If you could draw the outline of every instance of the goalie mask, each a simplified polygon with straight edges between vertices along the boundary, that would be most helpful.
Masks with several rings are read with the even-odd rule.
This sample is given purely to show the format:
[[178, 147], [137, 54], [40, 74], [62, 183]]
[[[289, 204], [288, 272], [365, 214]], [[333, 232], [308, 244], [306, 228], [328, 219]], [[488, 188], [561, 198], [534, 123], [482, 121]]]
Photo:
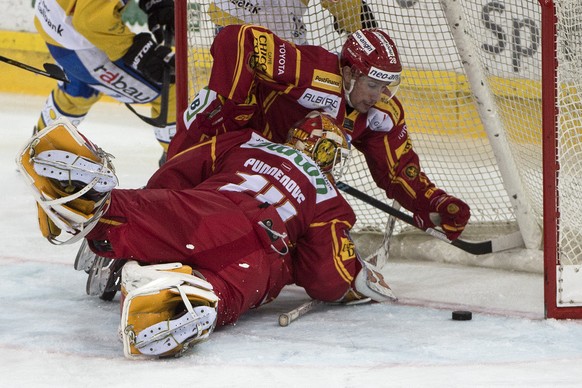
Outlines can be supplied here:
[[289, 131], [286, 143], [309, 156], [319, 167], [324, 173], [333, 176], [336, 180], [340, 178], [348, 166], [350, 157], [350, 145], [342, 130], [331, 116], [325, 114], [317, 111], [313, 111], [300, 121]]
[[342, 67], [347, 66], [377, 81], [386, 82], [387, 92], [391, 97], [395, 95], [400, 84], [401, 78], [402, 67], [396, 46], [388, 34], [379, 29], [365, 29], [356, 31], [350, 35], [344, 44], [340, 56], [340, 63]]
[[[61, 118], [31, 138], [17, 156], [16, 161], [20, 172], [30, 186], [38, 206], [39, 226], [44, 237], [54, 244], [73, 243], [85, 236], [95, 225], [106, 209], [111, 191], [118, 183], [108, 154], [83, 137], [68, 120]], [[68, 238], [59, 239], [62, 231], [69, 233]]]

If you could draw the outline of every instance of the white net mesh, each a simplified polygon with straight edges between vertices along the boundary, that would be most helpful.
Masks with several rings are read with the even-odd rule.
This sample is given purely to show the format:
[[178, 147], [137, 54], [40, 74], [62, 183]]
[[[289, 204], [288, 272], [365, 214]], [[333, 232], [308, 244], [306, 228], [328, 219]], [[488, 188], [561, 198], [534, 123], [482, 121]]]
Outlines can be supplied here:
[[[364, 7], [362, 0], [312, 1], [305, 7], [300, 0], [241, 2], [200, 0], [188, 2], [188, 40], [189, 96], [193, 97], [206, 83], [212, 60], [208, 52], [218, 24], [239, 23], [253, 13], [271, 13], [273, 17], [247, 21], [265, 25], [282, 36], [339, 51], [348, 31], [362, 27], [362, 17], [370, 27], [370, 10], [376, 25], [389, 33], [398, 47], [404, 67], [403, 78], [398, 94], [405, 108], [407, 124], [424, 170], [437, 186], [466, 201], [471, 207], [471, 223], [462, 237], [466, 239], [480, 239], [520, 228], [534, 231], [526, 244], [540, 254], [541, 238], [534, 233], [542, 224], [544, 186], [542, 182], [542, 33], [540, 4], [533, 0], [507, 0], [503, 1], [463, 0], [458, 1], [438, 0], [367, 0]], [[558, 1], [558, 70], [559, 146], [559, 246], [561, 263], [581, 265], [581, 239], [580, 189], [582, 118], [579, 93], [582, 73], [582, 3], [578, 0]], [[356, 199], [348, 198], [359, 218], [355, 230], [383, 232], [387, 221], [386, 214]], [[356, 155], [345, 182], [385, 202], [385, 194], [375, 186], [367, 171], [363, 157]], [[394, 235], [406, 235], [409, 230], [397, 222]], [[227, 18], [218, 6], [239, 19]], [[534, 254], [539, 263], [534, 265], [539, 271], [542, 256]], [[453, 32], [458, 25], [462, 31], [462, 38]], [[531, 254], [524, 260], [531, 264]]]

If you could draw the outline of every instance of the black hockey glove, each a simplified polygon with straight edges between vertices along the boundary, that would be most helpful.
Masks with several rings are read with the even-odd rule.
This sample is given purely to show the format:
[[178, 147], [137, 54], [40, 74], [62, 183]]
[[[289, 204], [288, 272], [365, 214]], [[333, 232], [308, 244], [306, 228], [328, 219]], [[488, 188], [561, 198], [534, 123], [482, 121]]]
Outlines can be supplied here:
[[[164, 29], [173, 35], [174, 29], [174, 0], [139, 0], [139, 7], [148, 15], [148, 26], [150, 31], [154, 36], [158, 43], [163, 43], [164, 37]], [[165, 42], [168, 46], [171, 42]]]
[[163, 78], [164, 70], [167, 67], [172, 73], [174, 72], [175, 62], [174, 54], [171, 48], [165, 46], [159, 45], [154, 41], [149, 33], [140, 33], [135, 36], [132, 45], [127, 52], [122, 58], [125, 64], [131, 67], [139, 72], [152, 82], [161, 83]]
[[362, 0], [361, 15], [361, 19], [362, 27], [363, 29], [368, 28], [377, 28], [378, 24], [375, 19], [374, 15], [370, 7], [366, 2]]
[[[378, 24], [376, 20], [373, 12], [369, 5], [363, 0], [362, 0], [360, 17], [361, 23], [361, 29], [372, 28], [377, 28]], [[341, 28], [339, 23], [336, 17], [334, 15], [334, 29], [340, 34], [346, 33], [345, 29]]]

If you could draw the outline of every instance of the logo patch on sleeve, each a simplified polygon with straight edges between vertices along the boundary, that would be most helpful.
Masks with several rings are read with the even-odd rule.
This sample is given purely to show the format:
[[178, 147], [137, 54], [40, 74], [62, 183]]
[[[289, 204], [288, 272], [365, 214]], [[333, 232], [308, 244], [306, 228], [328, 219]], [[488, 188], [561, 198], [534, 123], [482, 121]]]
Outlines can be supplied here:
[[341, 260], [344, 261], [350, 260], [355, 258], [355, 248], [354, 244], [351, 239], [343, 237], [342, 237], [340, 241], [341, 242], [340, 253]]
[[418, 176], [419, 172], [419, 170], [418, 166], [414, 165], [408, 165], [405, 169], [405, 173], [408, 178], [412, 180], [413, 179], [414, 179]]

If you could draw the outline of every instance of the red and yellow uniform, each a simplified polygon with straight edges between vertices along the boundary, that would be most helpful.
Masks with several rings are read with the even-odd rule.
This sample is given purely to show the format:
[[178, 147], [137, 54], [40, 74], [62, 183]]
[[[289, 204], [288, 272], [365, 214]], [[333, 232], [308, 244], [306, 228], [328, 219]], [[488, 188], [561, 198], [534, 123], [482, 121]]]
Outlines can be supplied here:
[[208, 139], [184, 151], [167, 162], [152, 176], [144, 190], [112, 190], [110, 207], [87, 237], [88, 241], [108, 240], [112, 251], [98, 253], [103, 256], [115, 258], [136, 258], [145, 263], [180, 262], [196, 269], [212, 284], [220, 300], [218, 324], [232, 323], [247, 310], [273, 300], [286, 284], [297, 283], [313, 298], [326, 301], [339, 301], [352, 289], [354, 279], [361, 268], [349, 232], [356, 219], [350, 206], [309, 157], [291, 147], [269, 141], [254, 131], [238, 131]]
[[215, 59], [208, 87], [199, 93], [184, 114], [186, 131], [178, 132], [170, 146], [170, 156], [205, 138], [249, 126], [259, 131], [266, 137], [276, 142], [284, 142], [288, 132], [281, 129], [290, 127], [312, 110], [320, 110], [330, 114], [343, 124], [354, 146], [365, 155], [369, 169], [377, 185], [386, 191], [388, 197], [396, 199], [406, 208], [414, 212], [428, 208], [431, 197], [442, 194], [421, 170], [418, 155], [414, 152], [407, 130], [403, 107], [396, 97], [382, 99], [365, 114], [348, 110], [343, 88], [338, 55], [318, 46], [298, 46], [283, 40], [266, 28], [251, 25], [225, 27], [217, 36], [210, 50]]

